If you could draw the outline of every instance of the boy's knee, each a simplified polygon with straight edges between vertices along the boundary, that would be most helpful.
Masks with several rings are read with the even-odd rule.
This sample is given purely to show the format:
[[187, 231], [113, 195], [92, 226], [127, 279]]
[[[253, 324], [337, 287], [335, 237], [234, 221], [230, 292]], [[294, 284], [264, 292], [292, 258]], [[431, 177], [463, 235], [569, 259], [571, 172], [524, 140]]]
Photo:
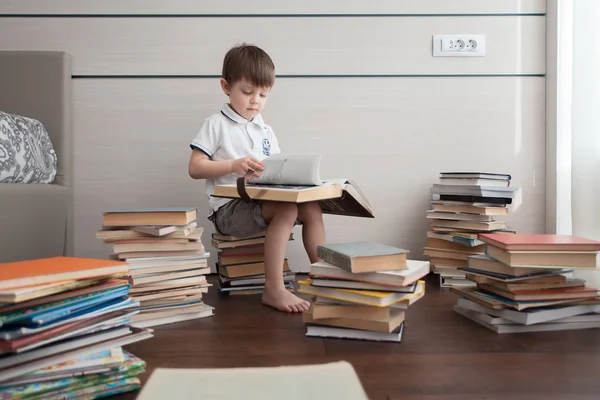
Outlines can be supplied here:
[[263, 206], [263, 214], [267, 214], [265, 216], [268, 221], [275, 217], [284, 219], [289, 220], [293, 222], [298, 218], [298, 206], [294, 203], [276, 202], [272, 202]]
[[307, 203], [303, 203], [298, 206], [298, 219], [303, 222], [312, 218], [322, 218], [322, 210], [320, 204], [317, 202], [311, 202]]

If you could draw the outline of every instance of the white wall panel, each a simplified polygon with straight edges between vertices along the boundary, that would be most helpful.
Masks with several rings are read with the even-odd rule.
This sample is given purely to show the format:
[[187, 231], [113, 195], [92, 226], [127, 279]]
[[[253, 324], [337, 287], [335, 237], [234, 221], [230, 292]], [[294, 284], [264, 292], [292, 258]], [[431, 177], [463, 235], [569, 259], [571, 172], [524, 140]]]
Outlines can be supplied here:
[[[514, 185], [523, 188], [523, 203], [508, 219], [511, 226], [521, 232], [542, 232], [544, 225], [544, 77], [481, 77], [477, 78], [282, 78], [277, 81], [264, 114], [266, 120], [275, 130], [283, 150], [287, 152], [319, 151], [324, 155], [321, 171], [322, 178], [348, 177], [356, 180], [373, 204], [376, 218], [368, 219], [326, 216], [328, 241], [375, 240], [409, 248], [412, 258], [421, 258], [427, 227], [425, 211], [429, 206], [429, 189], [442, 170], [482, 170], [513, 174]], [[94, 238], [94, 231], [100, 227], [104, 210], [117, 207], [170, 206], [198, 205], [207, 232], [202, 239], [208, 244], [212, 228], [204, 216], [208, 211], [203, 183], [187, 177], [187, 164], [190, 151], [188, 145], [206, 116], [218, 111], [225, 99], [215, 79], [78, 79], [74, 81], [75, 121], [75, 251], [77, 255], [106, 257], [111, 248]], [[302, 250], [301, 239], [290, 244], [288, 252], [293, 269], [306, 271], [309, 263]]]
[[130, 0], [126, 1], [118, 0], [3, 0], [0, 4], [0, 13], [11, 14], [462, 14], [511, 13], [543, 13], [546, 9], [546, 0], [451, 0], [428, 0], [424, 1], [404, 0], [383, 0], [367, 2], [362, 0], [333, 0], [325, 1], [315, 0], [293, 1], [263, 0], [230, 0], [226, 1], [218, 0]]
[[[257, 44], [267, 50], [274, 59], [278, 74], [287, 75], [408, 74], [543, 74], [545, 70], [545, 16], [484, 16], [480, 17], [458, 16], [454, 17], [274, 17], [239, 18], [56, 18], [52, 17], [32, 18], [0, 18], [0, 48], [19, 50], [56, 50], [65, 51], [73, 55], [73, 75], [220, 75], [223, 55], [233, 44], [245, 41]], [[433, 34], [485, 34], [487, 48], [485, 57], [432, 57], [432, 38]]]

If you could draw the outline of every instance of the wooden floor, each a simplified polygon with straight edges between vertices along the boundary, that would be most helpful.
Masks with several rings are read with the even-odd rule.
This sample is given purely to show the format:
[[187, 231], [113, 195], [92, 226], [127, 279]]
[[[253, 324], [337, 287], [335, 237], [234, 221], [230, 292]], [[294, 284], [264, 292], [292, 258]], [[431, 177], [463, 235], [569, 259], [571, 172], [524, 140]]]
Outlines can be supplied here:
[[[370, 399], [600, 399], [600, 330], [592, 330], [498, 335], [451, 311], [457, 296], [438, 286], [434, 276], [428, 276], [426, 296], [408, 310], [403, 343], [382, 343], [335, 339], [307, 338], [301, 316], [278, 312], [261, 305], [259, 296], [221, 296], [214, 285], [210, 290], [205, 302], [215, 307], [215, 316], [206, 319], [156, 327], [154, 338], [128, 346], [128, 350], [147, 361], [148, 373], [142, 376], [142, 381], [156, 367], [188, 368], [295, 365], [347, 360], [354, 366]], [[136, 393], [115, 397], [115, 399], [135, 399]]]

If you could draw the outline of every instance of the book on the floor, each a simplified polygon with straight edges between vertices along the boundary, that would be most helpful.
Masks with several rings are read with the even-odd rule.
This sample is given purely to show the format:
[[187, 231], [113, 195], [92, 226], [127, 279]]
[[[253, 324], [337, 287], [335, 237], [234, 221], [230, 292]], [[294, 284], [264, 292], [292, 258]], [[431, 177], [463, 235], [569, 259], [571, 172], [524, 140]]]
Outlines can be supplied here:
[[467, 279], [471, 280], [478, 284], [485, 284], [493, 286], [506, 291], [531, 290], [553, 289], [571, 287], [579, 287], [584, 286], [586, 281], [584, 279], [574, 278], [569, 278], [563, 275], [555, 275], [551, 276], [527, 279], [515, 282], [504, 282], [470, 274], [466, 274]]
[[507, 333], [520, 333], [531, 332], [552, 331], [575, 330], [595, 328], [600, 328], [600, 321], [596, 319], [596, 320], [581, 322], [551, 322], [532, 325], [498, 324], [494, 324], [489, 321], [486, 314], [464, 309], [455, 305], [454, 307], [454, 311], [463, 316], [477, 323], [482, 326], [487, 328], [500, 334]]
[[461, 171], [463, 172], [455, 171], [447, 171], [445, 172], [440, 172], [440, 178], [447, 179], [482, 179], [505, 180], [510, 181], [512, 178], [510, 174], [494, 173], [489, 172], [469, 171]]
[[192, 369], [174, 369], [158, 368], [153, 371], [136, 400], [162, 400], [166, 398], [174, 400], [197, 398], [200, 392], [204, 398], [216, 400], [236, 398], [270, 400], [280, 399], [293, 400], [307, 399], [316, 400], [337, 398], [347, 400], [368, 400], [367, 396], [358, 377], [351, 364], [345, 361], [339, 361], [326, 364], [292, 366], [238, 368]]
[[515, 267], [563, 268], [586, 269], [593, 269], [600, 268], [600, 252], [592, 251], [581, 252], [559, 251], [508, 251], [492, 246], [486, 246], [486, 255], [499, 261], [507, 265]]
[[[218, 273], [228, 278], [246, 277], [247, 276], [260, 275], [265, 273], [265, 268], [264, 261], [259, 261], [257, 262], [248, 262], [239, 264], [235, 264], [223, 265], [219, 263], [217, 266]], [[284, 259], [283, 267], [283, 271], [290, 271], [288, 260]]]
[[391, 309], [389, 317], [383, 317], [379, 319], [374, 319], [340, 318], [328, 318], [314, 319], [312, 310], [302, 312], [303, 322], [308, 325], [312, 325], [329, 326], [360, 330], [387, 333], [391, 333], [399, 328], [399, 326], [405, 321], [405, 310], [399, 309]]
[[356, 273], [371, 272], [389, 270], [399, 270], [407, 268], [407, 256], [408, 250], [376, 242], [352, 242], [350, 243], [331, 243], [319, 245], [317, 248], [318, 257], [331, 264], [351, 272]]
[[447, 220], [436, 219], [431, 221], [433, 227], [452, 229], [459, 229], [478, 231], [492, 231], [496, 230], [505, 229], [507, 226], [505, 221], [469, 221]]
[[591, 252], [600, 251], [600, 242], [588, 239], [570, 235], [540, 234], [515, 234], [511, 235], [495, 234], [486, 234], [478, 234], [478, 239], [490, 245], [506, 251], [552, 251]]
[[588, 301], [595, 302], [598, 300], [592, 299], [544, 300], [520, 301], [516, 301], [505, 298], [504, 297], [482, 291], [477, 288], [467, 287], [451, 287], [450, 290], [458, 295], [489, 308], [498, 309], [512, 308], [512, 309], [520, 311], [537, 308], [564, 305], [575, 305], [569, 303], [575, 303], [581, 301]]
[[317, 296], [311, 305], [311, 316], [313, 320], [340, 318], [368, 320], [381, 320], [391, 318], [393, 311], [399, 309], [403, 310], [403, 308], [385, 307], [377, 307], [348, 303], [343, 304], [328, 302], [329, 299], [319, 298]]
[[387, 307], [395, 303], [408, 300], [419, 295], [425, 291], [425, 282], [420, 280], [414, 293], [400, 293], [394, 292], [374, 291], [347, 289], [329, 288], [312, 286], [310, 279], [298, 281], [299, 287], [298, 292], [306, 294], [361, 304], [379, 307]]
[[515, 199], [515, 195], [518, 191], [518, 188], [512, 187], [487, 186], [465, 185], [457, 185], [433, 184], [431, 191], [433, 194], [442, 195], [474, 196], [485, 197]]
[[402, 342], [404, 323], [402, 323], [398, 329], [392, 333], [388, 333], [360, 330], [336, 327], [324, 326], [309, 325], [305, 328], [307, 329], [306, 336], [315, 337], [324, 337], [373, 341], [392, 342]]
[[531, 290], [526, 290], [510, 291], [504, 290], [493, 285], [485, 284], [479, 284], [478, 287], [485, 292], [492, 293], [510, 300], [517, 301], [561, 300], [578, 299], [589, 299], [597, 297], [599, 293], [598, 289], [584, 286], [551, 289]]
[[446, 201], [438, 201], [431, 201], [433, 210], [441, 212], [447, 212], [468, 213], [482, 215], [489, 215], [494, 216], [503, 215], [507, 215], [509, 211], [506, 206], [499, 206], [496, 204], [474, 203], [470, 203]]
[[459, 307], [473, 311], [484, 313], [508, 320], [524, 325], [529, 325], [543, 323], [573, 316], [594, 313], [600, 313], [600, 304], [580, 305], [568, 305], [526, 310], [521, 311], [506, 309], [493, 309], [464, 298], [459, 298], [456, 303]]
[[361, 290], [384, 291], [403, 293], [413, 293], [416, 289], [416, 282], [406, 286], [395, 286], [376, 284], [364, 282], [346, 280], [322, 278], [313, 276], [311, 278], [311, 285], [317, 287], [341, 288]]
[[480, 196], [468, 194], [442, 194], [432, 193], [432, 201], [449, 201], [465, 203], [483, 203], [494, 204], [500, 206], [505, 206], [513, 203], [513, 198], [499, 197]]
[[319, 201], [324, 214], [332, 214], [373, 218], [373, 211], [371, 205], [356, 183], [347, 179], [323, 180], [319, 177], [319, 168], [321, 156], [317, 154], [276, 154], [263, 160], [265, 167], [261, 174], [250, 181], [243, 177], [239, 178], [235, 184], [217, 185], [212, 195], [214, 197], [251, 199], [300, 203], [315, 201]]
[[310, 276], [333, 279], [339, 279], [393, 286], [406, 286], [415, 282], [430, 272], [430, 261], [407, 260], [407, 268], [398, 270], [388, 271], [365, 272], [365, 273], [356, 274], [326, 262], [321, 261], [311, 264], [311, 269]]
[[502, 282], [518, 282], [535, 278], [548, 277], [573, 272], [573, 269], [559, 269], [549, 270], [540, 268], [538, 273], [529, 273], [524, 275], [516, 276], [502, 273], [492, 272], [490, 271], [464, 267], [457, 267], [457, 270], [465, 273], [490, 279]]
[[[136, 226], [105, 226], [100, 230], [96, 231], [96, 238], [104, 240], [105, 243], [109, 243], [120, 240], [125, 240], [157, 237], [151, 234], [138, 231]], [[160, 237], [161, 238], [182, 238], [196, 241], [200, 241], [203, 231], [203, 227], [197, 227], [197, 222], [195, 221], [183, 226], [173, 226], [177, 229]]]
[[173, 225], [184, 226], [196, 220], [197, 214], [197, 209], [190, 207], [165, 207], [163, 208], [130, 208], [109, 210], [103, 213], [103, 226], [109, 227], [151, 225]]
[[49, 258], [21, 261], [0, 264], [0, 289], [17, 288], [21, 287], [38, 285], [70, 280], [83, 279], [121, 274], [126, 274], [128, 270], [127, 264], [123, 262], [112, 260], [93, 259], [73, 257], [52, 257]]
[[550, 269], [535, 268], [533, 267], [528, 268], [526, 267], [516, 268], [496, 260], [484, 254], [480, 255], [472, 255], [468, 257], [467, 264], [468, 264], [467, 268], [482, 271], [513, 276], [521, 276], [544, 272]]
[[0, 368], [0, 382], [8, 380], [40, 369], [45, 367], [93, 353], [100, 350], [123, 346], [152, 337], [152, 330], [142, 330], [134, 328], [121, 327], [84, 336], [82, 338], [59, 343], [7, 358], [3, 358]]

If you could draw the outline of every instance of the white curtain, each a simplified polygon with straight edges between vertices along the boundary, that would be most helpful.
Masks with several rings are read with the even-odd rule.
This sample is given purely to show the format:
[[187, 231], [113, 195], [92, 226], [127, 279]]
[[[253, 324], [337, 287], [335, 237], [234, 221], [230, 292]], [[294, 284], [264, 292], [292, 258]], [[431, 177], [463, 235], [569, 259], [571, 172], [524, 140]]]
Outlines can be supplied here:
[[[557, 84], [559, 96], [557, 110], [557, 161], [556, 182], [558, 190], [557, 197], [557, 233], [574, 235], [596, 240], [600, 240], [600, 0], [558, 0], [558, 53]], [[583, 271], [577, 270], [575, 276], [587, 279], [588, 285], [600, 288], [600, 272]]]

